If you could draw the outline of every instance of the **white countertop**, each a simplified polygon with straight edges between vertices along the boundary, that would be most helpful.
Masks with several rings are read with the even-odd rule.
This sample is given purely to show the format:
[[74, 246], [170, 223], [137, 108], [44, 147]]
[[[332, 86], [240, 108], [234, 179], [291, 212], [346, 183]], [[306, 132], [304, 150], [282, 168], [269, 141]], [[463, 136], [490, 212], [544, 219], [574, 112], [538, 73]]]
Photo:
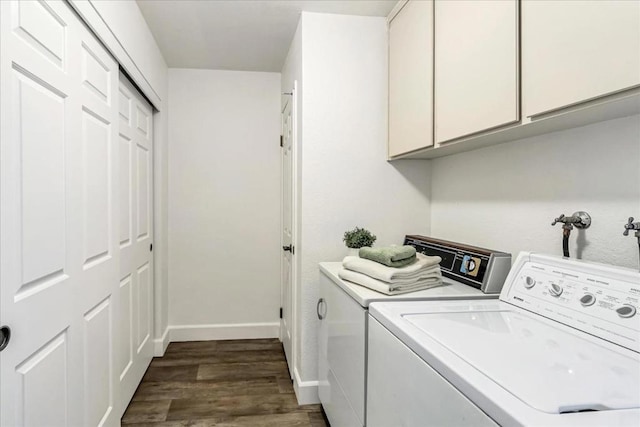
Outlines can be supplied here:
[[467, 285], [452, 280], [444, 277], [444, 285], [424, 290], [398, 295], [391, 296], [380, 293], [359, 285], [343, 280], [338, 277], [338, 273], [342, 266], [342, 262], [324, 262], [319, 264], [321, 272], [332, 280], [337, 285], [363, 307], [368, 308], [369, 304], [373, 302], [386, 301], [405, 301], [428, 300], [440, 299], [445, 300], [472, 299], [497, 299], [500, 294], [486, 294], [479, 290]]

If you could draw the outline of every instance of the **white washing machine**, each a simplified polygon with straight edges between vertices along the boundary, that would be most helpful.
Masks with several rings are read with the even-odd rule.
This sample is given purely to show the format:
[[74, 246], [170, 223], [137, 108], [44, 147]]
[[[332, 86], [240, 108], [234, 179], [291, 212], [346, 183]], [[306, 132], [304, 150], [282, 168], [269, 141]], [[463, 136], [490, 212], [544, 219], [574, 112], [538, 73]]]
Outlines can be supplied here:
[[369, 304], [376, 301], [455, 300], [486, 299], [496, 299], [511, 265], [511, 256], [505, 253], [419, 236], [407, 236], [404, 243], [414, 245], [421, 253], [442, 256], [441, 268], [445, 277], [443, 286], [405, 294], [388, 296], [343, 280], [337, 276], [342, 264], [338, 262], [321, 263], [319, 298], [317, 306], [318, 322], [318, 357], [319, 397], [332, 427], [363, 427], [366, 423], [367, 336]]
[[375, 302], [369, 308], [367, 426], [477, 426], [492, 425], [519, 426], [640, 426], [640, 273], [632, 270], [531, 253], [521, 253], [516, 261], [497, 300], [426, 302]]

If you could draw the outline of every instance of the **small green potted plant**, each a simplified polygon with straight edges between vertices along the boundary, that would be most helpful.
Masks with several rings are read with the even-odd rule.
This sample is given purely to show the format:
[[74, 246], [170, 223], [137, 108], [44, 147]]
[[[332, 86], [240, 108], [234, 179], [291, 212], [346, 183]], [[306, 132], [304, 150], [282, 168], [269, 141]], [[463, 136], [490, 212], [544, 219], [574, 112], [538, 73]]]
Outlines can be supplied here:
[[346, 231], [344, 234], [343, 240], [346, 246], [350, 251], [349, 255], [357, 256], [360, 248], [364, 247], [368, 247], [372, 246], [375, 241], [377, 237], [368, 230], [363, 228], [356, 227], [352, 230]]

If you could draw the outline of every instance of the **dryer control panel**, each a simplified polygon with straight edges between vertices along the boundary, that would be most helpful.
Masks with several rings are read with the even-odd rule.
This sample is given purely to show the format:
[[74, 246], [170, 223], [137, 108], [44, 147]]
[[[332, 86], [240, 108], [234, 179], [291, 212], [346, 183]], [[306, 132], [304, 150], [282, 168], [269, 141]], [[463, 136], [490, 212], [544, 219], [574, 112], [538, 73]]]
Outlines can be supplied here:
[[504, 301], [633, 350], [640, 353], [640, 273], [629, 269], [542, 255], [522, 253], [517, 259], [508, 277], [500, 297]]
[[441, 256], [440, 268], [444, 276], [481, 290], [486, 293], [499, 293], [503, 285], [511, 266], [511, 254], [482, 248], [418, 235], [407, 235], [403, 244], [414, 246], [417, 252], [431, 256]]

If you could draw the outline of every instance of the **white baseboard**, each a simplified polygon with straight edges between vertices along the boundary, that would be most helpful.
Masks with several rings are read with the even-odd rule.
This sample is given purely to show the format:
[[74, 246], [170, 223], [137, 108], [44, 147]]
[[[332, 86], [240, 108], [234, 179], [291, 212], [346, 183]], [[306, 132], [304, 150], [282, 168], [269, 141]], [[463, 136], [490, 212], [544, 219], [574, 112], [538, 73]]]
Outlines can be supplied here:
[[171, 328], [167, 327], [164, 332], [161, 338], [154, 339], [153, 344], [154, 342], [154, 357], [162, 357], [166, 351], [167, 348], [170, 342], [169, 339], [169, 332]]
[[299, 405], [314, 404], [320, 403], [318, 392], [318, 381], [302, 381], [298, 372], [297, 368], [294, 368], [294, 378], [293, 385], [297, 400]]
[[197, 341], [218, 340], [243, 339], [274, 338], [279, 338], [280, 324], [277, 322], [272, 323], [231, 324], [188, 325], [177, 325], [169, 326], [169, 340], [172, 342]]

